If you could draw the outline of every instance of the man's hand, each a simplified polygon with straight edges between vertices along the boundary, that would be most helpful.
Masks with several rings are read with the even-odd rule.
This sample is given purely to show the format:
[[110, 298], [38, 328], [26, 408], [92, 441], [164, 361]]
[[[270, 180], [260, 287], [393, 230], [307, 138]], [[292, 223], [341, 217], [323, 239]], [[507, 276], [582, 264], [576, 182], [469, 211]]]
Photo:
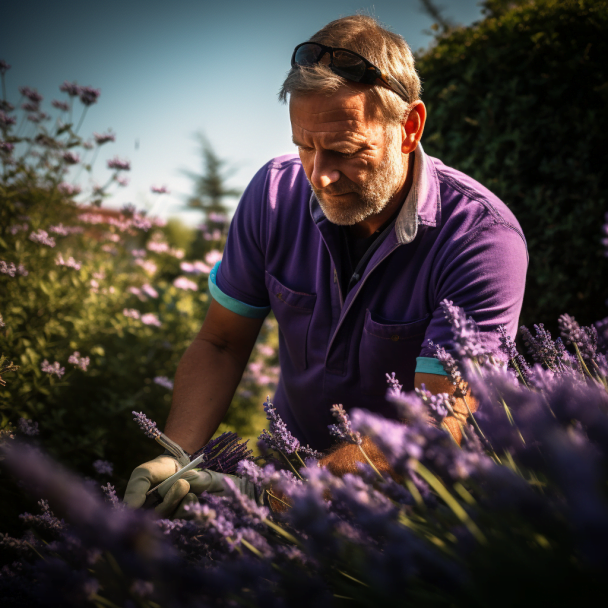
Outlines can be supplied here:
[[[174, 457], [166, 455], [161, 455], [152, 460], [137, 467], [132, 473], [125, 492], [124, 501], [129, 508], [139, 508], [144, 504], [148, 490], [160, 483], [178, 471], [180, 466]], [[170, 498], [168, 492], [165, 498]], [[176, 484], [173, 485], [171, 491]]]
[[[196, 504], [201, 493], [206, 492], [219, 496], [227, 495], [228, 491], [224, 481], [229, 478], [240, 492], [252, 500], [259, 502], [254, 484], [245, 478], [204, 469], [189, 471], [168, 489], [163, 497], [163, 502], [154, 509], [160, 517], [189, 518], [188, 510], [184, 507]], [[147, 463], [142, 464], [133, 471], [126, 490], [124, 500], [127, 505], [132, 508], [139, 508], [144, 504], [147, 491], [178, 471], [180, 467], [175, 459], [170, 456], [162, 455]]]

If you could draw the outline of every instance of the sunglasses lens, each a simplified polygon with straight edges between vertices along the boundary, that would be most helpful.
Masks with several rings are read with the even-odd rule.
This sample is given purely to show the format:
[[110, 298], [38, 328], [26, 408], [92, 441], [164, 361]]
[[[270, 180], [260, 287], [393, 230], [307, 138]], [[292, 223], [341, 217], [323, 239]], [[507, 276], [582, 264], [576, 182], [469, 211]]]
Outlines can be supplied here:
[[347, 51], [335, 50], [333, 56], [333, 64], [334, 72], [350, 80], [359, 81], [364, 74], [367, 66], [363, 60], [357, 56]]
[[[294, 60], [294, 64], [306, 67], [314, 65], [319, 62], [320, 56], [323, 52], [322, 48], [315, 44], [309, 43], [311, 44], [305, 44], [299, 47], [295, 53]], [[325, 54], [326, 61], [321, 63], [329, 63], [329, 55]]]

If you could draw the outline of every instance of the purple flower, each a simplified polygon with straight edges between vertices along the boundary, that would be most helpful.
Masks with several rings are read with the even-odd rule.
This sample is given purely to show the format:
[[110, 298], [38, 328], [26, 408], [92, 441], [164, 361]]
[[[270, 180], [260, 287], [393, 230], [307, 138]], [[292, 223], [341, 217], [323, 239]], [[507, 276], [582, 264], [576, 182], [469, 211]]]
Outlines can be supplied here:
[[39, 103], [28, 102], [27, 103], [23, 103], [20, 108], [27, 112], [38, 112], [39, 110]]
[[46, 358], [41, 365], [41, 371], [50, 375], [56, 375], [59, 379], [63, 376], [65, 372], [65, 368], [60, 366], [59, 362], [56, 361], [51, 365]]
[[0, 151], [4, 152], [5, 153], [11, 153], [14, 149], [14, 144], [4, 141], [0, 141]]
[[434, 418], [440, 423], [451, 412], [453, 412], [452, 404], [452, 400], [449, 394], [445, 393], [433, 394], [427, 390], [423, 383], [421, 389], [416, 388], [415, 391], [424, 403], [428, 405]]
[[211, 440], [199, 450], [192, 455], [191, 459], [198, 457], [201, 453], [205, 455], [205, 468], [224, 473], [229, 474], [235, 473], [240, 463], [249, 461], [253, 452], [247, 448], [248, 440], [243, 442], [239, 436], [235, 433], [228, 431]]
[[5, 60], [1, 59], [0, 62], [0, 75], [4, 75], [11, 67]]
[[69, 105], [67, 102], [55, 100], [52, 100], [51, 105], [56, 108], [62, 111], [68, 111], [69, 109]]
[[21, 94], [26, 97], [32, 102], [38, 104], [44, 99], [36, 90], [26, 86], [20, 86], [18, 89]]
[[489, 353], [485, 348], [482, 343], [477, 325], [471, 317], [467, 318], [463, 309], [453, 304], [452, 301], [445, 299], [440, 304], [443, 310], [446, 319], [450, 322], [457, 352], [460, 357], [476, 358], [485, 356]]
[[101, 134], [94, 132], [94, 137], [97, 145], [102, 145], [109, 142], [115, 142], [116, 136], [113, 132], [109, 131]]
[[11, 277], [15, 276], [17, 270], [14, 263], [12, 262], [8, 264], [4, 261], [0, 261], [0, 273], [7, 274]]
[[290, 454], [299, 449], [300, 445], [299, 440], [292, 436], [284, 422], [271, 402], [268, 395], [266, 402], [264, 402], [264, 408], [266, 415], [270, 427], [269, 431], [264, 430], [259, 438], [265, 441], [270, 447], [286, 454]]
[[68, 81], [64, 81], [64, 83], [59, 87], [61, 92], [65, 92], [72, 97], [79, 96], [81, 87], [76, 83], [69, 83]]
[[116, 177], [116, 182], [122, 187], [127, 187], [130, 182], [130, 178], [125, 176], [121, 177]]
[[521, 377], [524, 383], [528, 382], [530, 371], [529, 367], [523, 356], [518, 353], [515, 343], [511, 337], [506, 333], [506, 329], [504, 325], [500, 325], [498, 328], [500, 335], [500, 348], [507, 357], [511, 366]]
[[88, 366], [90, 363], [90, 357], [81, 357], [79, 352], [75, 351], [68, 359], [68, 363], [72, 364], [79, 368], [83, 371], [87, 371]]
[[50, 237], [46, 231], [40, 229], [36, 232], [32, 232], [29, 237], [32, 241], [37, 243], [51, 247], [55, 247], [55, 242], [54, 238]]
[[156, 423], [151, 421], [143, 412], [139, 412], [133, 411], [132, 413], [134, 417], [135, 422], [139, 425], [140, 428], [149, 438], [154, 439], [160, 436], [161, 432], [157, 427]]
[[115, 157], [107, 161], [107, 167], [110, 169], [114, 169], [118, 171], [129, 171], [131, 167], [130, 166], [130, 161], [121, 159], [116, 156]]
[[[118, 497], [114, 485], [107, 483], [106, 486], [102, 485], [101, 488], [108, 501], [114, 509], [121, 510], [125, 508], [127, 504], [123, 503]], [[110, 467], [112, 469], [111, 463], [107, 463]], [[95, 461], [98, 462], [107, 462], [105, 461]], [[112, 474], [112, 470], [110, 470], [110, 474]]]
[[360, 433], [353, 431], [348, 415], [341, 404], [336, 404], [329, 409], [338, 422], [338, 425], [328, 425], [330, 434], [349, 443], [361, 445], [362, 441]]
[[98, 474], [103, 475], [113, 475], [113, 465], [109, 461], [98, 459], [93, 462], [93, 467]]
[[63, 520], [59, 520], [53, 513], [50, 508], [47, 500], [42, 499], [42, 500], [37, 501], [41, 511], [41, 515], [34, 515], [26, 512], [18, 516], [23, 521], [25, 525], [34, 527], [44, 531], [56, 533], [65, 529], [65, 523]]
[[163, 185], [162, 186], [154, 185], [152, 186], [151, 187], [151, 192], [159, 194], [169, 194], [170, 192], [167, 186]]
[[142, 323], [146, 325], [150, 325], [158, 327], [161, 327], [162, 324], [156, 314], [152, 313], [147, 313], [141, 316], [141, 318]]
[[20, 418], [17, 425], [18, 431], [23, 434], [29, 436], [35, 436], [39, 434], [38, 423], [34, 421], [23, 418]]
[[95, 89], [89, 86], [85, 86], [80, 88], [79, 95], [81, 101], [85, 106], [89, 106], [97, 102], [97, 100], [100, 94], [100, 89]]
[[62, 156], [65, 162], [70, 165], [79, 163], [80, 161], [80, 156], [70, 151], [65, 151]]
[[[27, 119], [32, 122], [36, 124], [37, 124], [49, 118], [48, 114], [44, 112], [38, 112], [37, 114], [33, 113], [32, 114], [28, 114]], [[30, 152], [30, 155], [34, 155], [34, 152]]]
[[7, 127], [16, 123], [16, 117], [10, 116], [6, 114], [5, 113], [5, 112], [0, 110], [0, 125]]
[[580, 352], [583, 359], [589, 361], [594, 360], [597, 348], [597, 330], [593, 327], [581, 327], [573, 317], [567, 314], [562, 314], [558, 320], [558, 324], [560, 332], [566, 343], [575, 345]]
[[164, 376], [156, 376], [153, 381], [157, 384], [169, 390], [173, 390], [173, 383], [171, 380]]

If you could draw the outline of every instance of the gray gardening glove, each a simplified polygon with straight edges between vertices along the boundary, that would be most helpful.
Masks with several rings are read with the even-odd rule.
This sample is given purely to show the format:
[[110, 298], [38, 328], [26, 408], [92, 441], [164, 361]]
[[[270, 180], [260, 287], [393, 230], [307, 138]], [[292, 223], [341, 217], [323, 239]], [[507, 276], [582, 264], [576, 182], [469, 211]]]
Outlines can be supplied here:
[[[129, 508], [140, 508], [144, 504], [148, 490], [157, 485], [178, 471], [181, 467], [173, 456], [167, 455], [162, 455], [137, 467], [132, 473], [125, 492], [124, 501]], [[156, 508], [163, 512], [168, 511], [173, 504], [173, 510], [188, 492], [190, 488], [188, 483], [181, 480], [173, 485], [164, 497], [163, 503]]]
[[[188, 472], [168, 489], [163, 497], [163, 502], [155, 508], [156, 513], [161, 517], [186, 518], [190, 517], [185, 507], [198, 502], [198, 495], [205, 491], [218, 496], [222, 496], [228, 494], [222, 480], [228, 476], [234, 482], [239, 491], [251, 499], [261, 504], [262, 491], [258, 499], [254, 484], [247, 479], [232, 475], [227, 475], [209, 470], [194, 470]], [[132, 473], [125, 492], [124, 501], [130, 508], [140, 508], [146, 500], [146, 494], [150, 488], [156, 486], [179, 470], [180, 466], [173, 456], [161, 455], [152, 460], [137, 467]]]

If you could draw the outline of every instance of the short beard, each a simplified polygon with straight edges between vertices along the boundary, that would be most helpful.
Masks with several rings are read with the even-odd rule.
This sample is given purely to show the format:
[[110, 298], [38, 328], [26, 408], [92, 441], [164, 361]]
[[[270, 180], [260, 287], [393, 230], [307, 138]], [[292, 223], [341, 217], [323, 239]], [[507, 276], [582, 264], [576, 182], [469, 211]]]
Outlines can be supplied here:
[[[401, 151], [395, 145], [396, 135], [386, 130], [387, 143], [385, 155], [377, 169], [367, 177], [366, 181], [361, 185], [356, 184], [344, 176], [326, 188], [320, 189], [311, 186], [327, 219], [334, 224], [345, 226], [351, 226], [363, 221], [371, 216], [379, 214], [391, 200], [403, 183], [403, 166], [401, 162]], [[341, 207], [329, 204], [324, 198], [325, 193], [338, 194], [343, 192], [354, 193], [358, 198], [357, 202]]]

